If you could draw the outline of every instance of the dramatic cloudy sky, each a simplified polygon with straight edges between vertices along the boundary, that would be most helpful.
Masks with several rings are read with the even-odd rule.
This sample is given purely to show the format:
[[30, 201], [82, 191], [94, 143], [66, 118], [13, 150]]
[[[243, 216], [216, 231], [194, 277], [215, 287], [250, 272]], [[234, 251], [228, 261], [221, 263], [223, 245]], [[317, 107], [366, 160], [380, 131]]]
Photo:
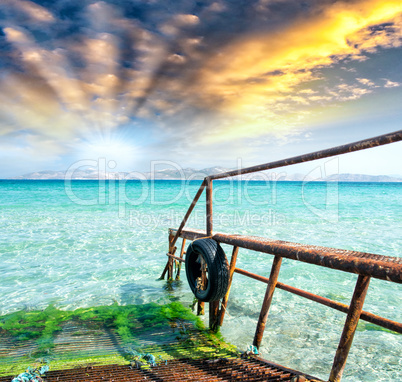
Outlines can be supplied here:
[[[402, 2], [389, 0], [336, 1], [330, 0], [219, 0], [214, 1], [168, 0], [0, 0], [0, 178], [42, 170], [64, 170], [76, 162], [104, 157], [117, 163], [116, 170], [149, 170], [151, 160], [172, 161], [182, 165], [200, 168], [216, 165], [235, 167], [239, 157], [244, 165], [252, 165], [333, 146], [401, 129], [402, 113]], [[340, 171], [373, 174], [399, 174], [402, 146], [398, 143], [359, 154], [351, 154], [340, 161]]]

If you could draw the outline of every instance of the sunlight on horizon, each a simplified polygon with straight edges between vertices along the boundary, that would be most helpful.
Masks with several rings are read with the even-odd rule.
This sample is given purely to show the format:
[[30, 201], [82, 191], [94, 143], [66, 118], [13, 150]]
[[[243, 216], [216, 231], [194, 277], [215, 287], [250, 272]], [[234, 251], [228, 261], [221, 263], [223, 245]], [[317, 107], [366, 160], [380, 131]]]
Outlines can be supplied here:
[[101, 158], [105, 158], [108, 164], [110, 169], [118, 171], [132, 171], [136, 161], [138, 158], [138, 149], [135, 145], [120, 137], [110, 136], [112, 137], [102, 137], [92, 138], [81, 143], [77, 152], [77, 160], [98, 160]]

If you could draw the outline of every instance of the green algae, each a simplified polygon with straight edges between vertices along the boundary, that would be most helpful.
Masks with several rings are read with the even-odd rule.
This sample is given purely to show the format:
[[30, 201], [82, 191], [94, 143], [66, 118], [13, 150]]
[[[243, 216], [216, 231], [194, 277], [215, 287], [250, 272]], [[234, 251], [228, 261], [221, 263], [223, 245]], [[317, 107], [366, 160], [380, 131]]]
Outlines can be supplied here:
[[400, 333], [390, 330], [375, 324], [363, 321], [364, 320], [359, 320], [356, 331], [380, 331], [398, 335], [400, 335]]
[[73, 320], [80, 322], [87, 322], [91, 323], [92, 327], [99, 327], [104, 326], [114, 328], [120, 336], [124, 343], [133, 339], [133, 331], [139, 326], [151, 326], [156, 327], [165, 325], [169, 322], [177, 319], [193, 321], [200, 326], [200, 320], [187, 309], [177, 302], [172, 302], [162, 306], [155, 303], [151, 303], [143, 305], [133, 305], [121, 306], [117, 304], [109, 306], [103, 306], [88, 308], [82, 308], [72, 311], [64, 311], [51, 306], [42, 311], [21, 311], [9, 314], [4, 316], [0, 316], [0, 334], [5, 334], [13, 337], [17, 340], [21, 340], [36, 339], [40, 342], [48, 342], [55, 333], [61, 330], [61, 324], [66, 321]]
[[[159, 305], [155, 303], [122, 306], [117, 304], [87, 308], [82, 308], [72, 311], [61, 310], [51, 305], [41, 311], [20, 311], [0, 317], [0, 339], [7, 339], [10, 348], [21, 349], [18, 357], [11, 354], [2, 357], [0, 352], [0, 375], [8, 375], [21, 372], [27, 366], [39, 360], [50, 360], [52, 370], [62, 369], [80, 366], [117, 363], [124, 364], [134, 361], [136, 352], [153, 354], [159, 362], [178, 358], [229, 357], [238, 355], [234, 346], [225, 343], [219, 333], [213, 333], [204, 327], [202, 321], [181, 303], [175, 301], [165, 305]], [[94, 342], [108, 335], [115, 346], [114, 354], [102, 348], [102, 344], [84, 347], [89, 338]], [[70, 341], [79, 344], [85, 344], [78, 350], [64, 345]], [[56, 341], [57, 337], [67, 338], [67, 341]]]
[[[60, 360], [53, 360], [49, 363], [51, 370], [62, 370], [80, 367], [86, 367], [94, 365], [100, 366], [113, 364], [120, 365], [125, 365], [128, 363], [126, 358], [118, 355], [109, 355], [107, 356], [94, 356], [81, 359], [73, 358], [70, 359], [64, 358]], [[26, 357], [16, 362], [9, 361], [0, 363], [0, 377], [5, 376], [17, 375], [27, 369], [27, 366], [37, 367], [45, 363], [38, 360]]]

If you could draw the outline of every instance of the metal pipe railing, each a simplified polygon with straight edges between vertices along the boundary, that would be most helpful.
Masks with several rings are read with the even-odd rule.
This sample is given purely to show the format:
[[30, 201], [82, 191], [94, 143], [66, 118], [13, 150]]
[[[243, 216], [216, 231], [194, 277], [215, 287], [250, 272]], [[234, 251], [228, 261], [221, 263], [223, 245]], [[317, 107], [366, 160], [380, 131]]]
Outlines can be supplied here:
[[220, 179], [245, 174], [267, 170], [316, 160], [352, 152], [358, 151], [383, 145], [395, 142], [402, 140], [402, 130], [394, 132], [343, 145], [302, 155], [289, 158], [282, 160], [267, 163], [259, 165], [231, 171], [224, 173], [217, 174], [206, 177], [211, 180]]
[[[347, 304], [340, 303], [336, 301], [311, 293], [298, 288], [296, 288], [280, 282], [277, 282], [276, 287], [280, 289], [329, 307], [344, 313], [348, 313], [349, 307]], [[366, 311], [362, 311], [360, 318], [363, 320], [396, 332], [402, 335], [402, 324], [385, 318]], [[264, 277], [244, 270], [243, 269], [235, 268], [234, 272], [245, 276], [265, 283], [269, 283], [269, 278]]]
[[[212, 194], [212, 181], [214, 180], [256, 172], [307, 162], [343, 154], [362, 150], [388, 144], [402, 140], [402, 129], [394, 132], [351, 143], [327, 149], [306, 154], [268, 163], [231, 171], [224, 173], [212, 175], [205, 178], [187, 212], [181, 223], [176, 235], [171, 243], [169, 251], [173, 248], [195, 205], [198, 201], [205, 187], [208, 187], [210, 195]], [[212, 233], [213, 226], [212, 205], [212, 197], [207, 198], [207, 232]]]
[[[237, 235], [215, 232], [211, 237], [218, 242], [259, 252], [274, 255], [278, 255], [282, 257], [346, 272], [364, 275], [380, 279], [398, 283], [402, 283], [402, 258], [387, 256], [381, 256], [376, 254], [310, 245], [277, 240], [272, 240], [255, 236]], [[191, 240], [199, 239], [207, 236], [206, 232], [201, 230], [189, 229], [182, 231], [181, 237]], [[172, 235], [178, 232], [172, 228], [170, 231]]]
[[[183, 248], [179, 259], [174, 254], [176, 249], [175, 244], [179, 237], [192, 240], [202, 237], [211, 237], [217, 241], [232, 245], [234, 249], [230, 267], [230, 283], [234, 272], [241, 273], [257, 279], [262, 277], [240, 269], [235, 268], [238, 248], [242, 247], [275, 255], [270, 278], [262, 281], [267, 282], [267, 289], [256, 330], [254, 341], [254, 346], [260, 346], [273, 294], [277, 287], [310, 299], [339, 310], [348, 312], [344, 328], [335, 357], [329, 380], [331, 382], [337, 382], [341, 379], [356, 328], [360, 318], [400, 332], [402, 324], [373, 315], [362, 310], [369, 283], [371, 277], [402, 283], [402, 259], [365, 253], [291, 243], [248, 236], [221, 234], [213, 234], [213, 180], [242, 175], [316, 160], [384, 145], [402, 140], [402, 130], [336, 147], [259, 165], [226, 172], [205, 177], [195, 197], [177, 230], [170, 230], [168, 260], [162, 278], [167, 271], [170, 279], [173, 272], [173, 259], [182, 262]], [[283, 257], [344, 271], [359, 274], [353, 296], [349, 307], [331, 300], [279, 283], [278, 279], [281, 262]], [[206, 187], [206, 232], [197, 231], [183, 232], [184, 227], [191, 213]], [[215, 328], [222, 324], [224, 313], [229, 295], [229, 290], [219, 310], [219, 302], [214, 301], [210, 303], [210, 326]], [[199, 303], [199, 312], [203, 307]]]
[[[344, 313], [348, 313], [349, 307], [348, 305], [320, 296], [286, 284], [277, 281], [276, 287], [280, 289], [321, 304], [329, 307]], [[362, 310], [360, 318], [365, 321], [396, 332], [402, 335], [402, 324]], [[239, 247], [233, 247], [233, 251], [231, 259], [230, 270], [230, 278], [229, 285], [231, 285], [233, 274], [234, 272], [261, 282], [268, 284], [269, 278], [235, 267]], [[230, 291], [230, 286], [222, 302], [222, 307], [223, 307], [220, 318], [220, 326], [222, 326], [224, 316]], [[185, 261], [184, 257], [179, 257], [169, 254], [168, 256], [180, 263]], [[183, 239], [184, 243], [187, 239]]]
[[[216, 300], [210, 308], [210, 323], [212, 329], [222, 325], [228, 299], [233, 273], [239, 273], [245, 276], [267, 283], [267, 288], [256, 329], [253, 345], [259, 348], [261, 343], [273, 295], [276, 288], [281, 289], [346, 313], [347, 315], [343, 331], [334, 360], [330, 376], [329, 382], [340, 382], [342, 375], [357, 326], [359, 319], [367, 321], [402, 334], [402, 324], [364, 311], [363, 306], [371, 276], [381, 278], [381, 272], [377, 273], [379, 269], [385, 269], [387, 274], [396, 277], [395, 281], [388, 277], [384, 278], [390, 281], [401, 282], [401, 276], [402, 258], [398, 258], [365, 253], [310, 246], [294, 243], [275, 241], [254, 237], [214, 233], [212, 239], [225, 244], [233, 245], [233, 251], [230, 263], [230, 281], [228, 291], [223, 300], [219, 311]], [[282, 258], [286, 257], [301, 261], [298, 254], [305, 256], [304, 261], [309, 263], [331, 268], [333, 264], [329, 263], [318, 264], [313, 256], [308, 260], [310, 252], [305, 249], [311, 247], [318, 253], [324, 250], [323, 258], [333, 255], [340, 258], [344, 258], [345, 264], [352, 264], [359, 269], [357, 262], [363, 260], [364, 267], [360, 271], [354, 292], [350, 305], [343, 304], [279, 282], [278, 279]], [[239, 247], [275, 255], [270, 278], [266, 278], [235, 267]], [[184, 239], [195, 240], [206, 236], [205, 230], [182, 230], [180, 237]], [[294, 257], [286, 256], [280, 251], [281, 245], [285, 246], [287, 253], [294, 251]], [[184, 259], [168, 254], [169, 258], [183, 262]], [[174, 229], [170, 229], [170, 236], [178, 232]], [[340, 270], [351, 272], [349, 267]], [[349, 251], [354, 256], [346, 256]], [[258, 242], [258, 248], [252, 245]], [[278, 246], [271, 243], [280, 244]]]
[[178, 238], [188, 219], [191, 214], [191, 213], [199, 199], [203, 191], [206, 186], [206, 182], [205, 179], [204, 179], [192, 202], [185, 215], [174, 237], [170, 242], [169, 247], [169, 253], [172, 253], [173, 249]]

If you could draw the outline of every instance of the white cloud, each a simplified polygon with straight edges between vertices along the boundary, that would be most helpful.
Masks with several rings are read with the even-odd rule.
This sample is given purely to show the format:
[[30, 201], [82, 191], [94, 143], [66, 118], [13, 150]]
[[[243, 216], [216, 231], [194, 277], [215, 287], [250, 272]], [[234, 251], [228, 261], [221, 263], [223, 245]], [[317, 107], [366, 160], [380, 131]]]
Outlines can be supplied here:
[[369, 87], [374, 87], [376, 86], [373, 81], [370, 80], [366, 78], [357, 78], [357, 81], [361, 82], [360, 83]]
[[386, 82], [384, 86], [385, 88], [389, 88], [398, 87], [402, 85], [401, 83], [392, 81], [387, 79], [385, 79]]

